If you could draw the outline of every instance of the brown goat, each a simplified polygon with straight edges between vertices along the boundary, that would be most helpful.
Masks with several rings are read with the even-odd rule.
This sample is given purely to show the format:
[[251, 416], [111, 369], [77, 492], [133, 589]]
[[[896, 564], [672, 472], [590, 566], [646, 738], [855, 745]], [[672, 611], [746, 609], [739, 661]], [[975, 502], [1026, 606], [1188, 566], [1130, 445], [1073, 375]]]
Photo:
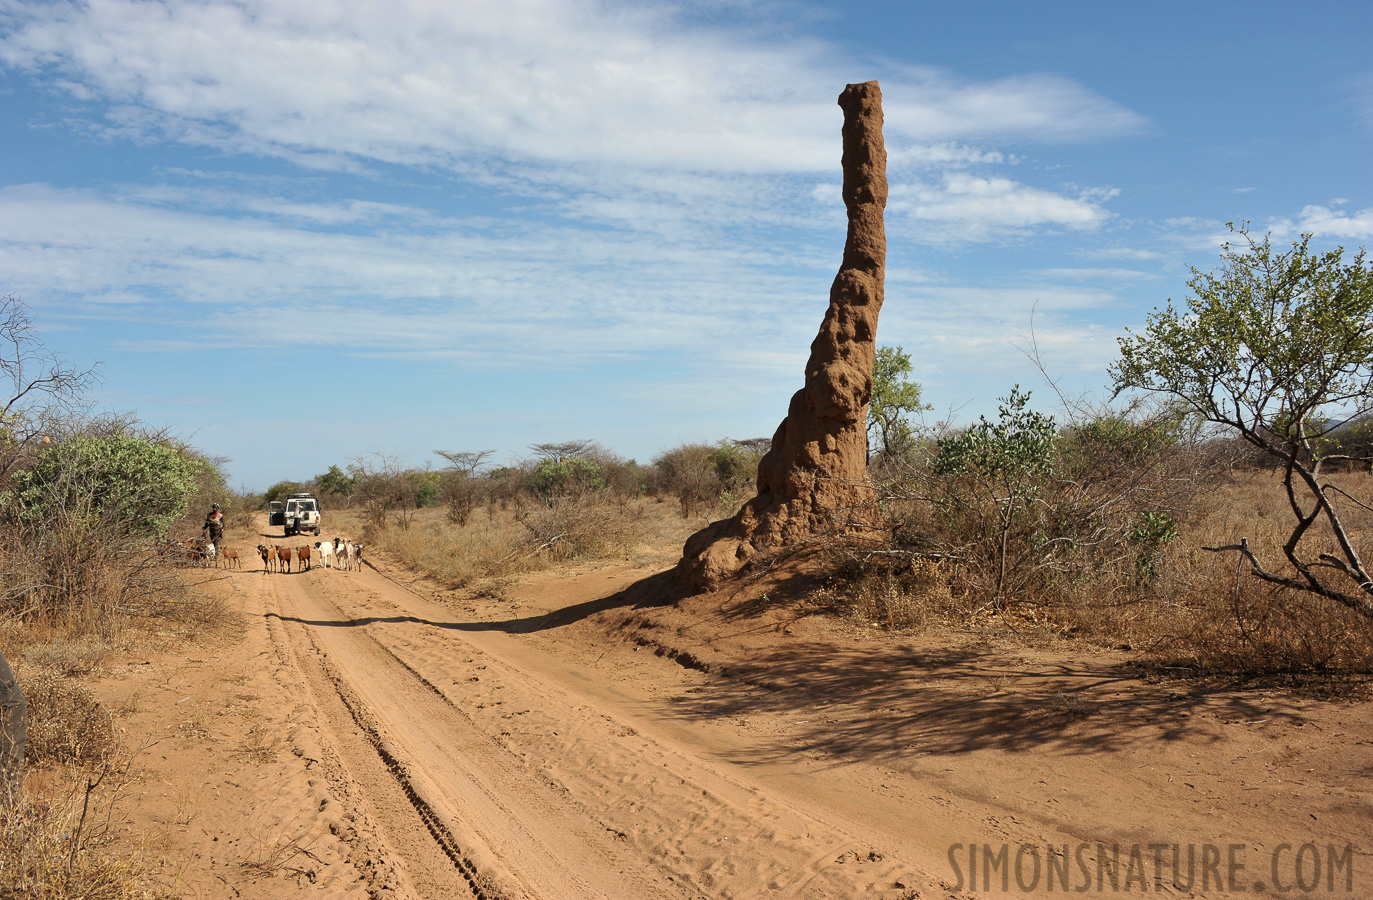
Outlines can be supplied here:
[[308, 545], [296, 547], [297, 567], [297, 572], [311, 568], [311, 547]]
[[257, 550], [264, 563], [264, 573], [269, 571], [275, 559], [275, 555], [272, 549], [264, 545], [258, 544]]
[[278, 546], [274, 548], [278, 559], [279, 569], [284, 568], [285, 573], [290, 573], [290, 567], [292, 552], [290, 548]]
[[218, 550], [216, 565], [218, 565], [218, 558], [222, 557], [226, 568], [241, 568], [241, 563], [239, 555], [236, 549], [225, 547]]

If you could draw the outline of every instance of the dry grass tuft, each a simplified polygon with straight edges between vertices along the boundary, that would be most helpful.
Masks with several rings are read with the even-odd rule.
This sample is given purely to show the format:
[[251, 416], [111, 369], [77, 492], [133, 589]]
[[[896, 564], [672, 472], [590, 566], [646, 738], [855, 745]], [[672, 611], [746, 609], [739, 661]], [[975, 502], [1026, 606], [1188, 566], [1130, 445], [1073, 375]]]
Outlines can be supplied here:
[[207, 741], [211, 736], [210, 722], [211, 718], [209, 704], [203, 701], [187, 702], [188, 708], [186, 718], [177, 724], [176, 729], [177, 734], [184, 738], [200, 741]]
[[16, 674], [28, 703], [28, 724], [26, 758], [30, 766], [100, 764], [112, 759], [119, 750], [119, 740], [111, 715], [81, 684], [57, 670], [43, 667], [26, 666]]
[[873, 625], [897, 632], [919, 632], [961, 616], [962, 610], [952, 594], [952, 585], [958, 576], [958, 568], [952, 564], [926, 559], [916, 559], [894, 567], [866, 567], [849, 564], [840, 568], [828, 585], [815, 593], [812, 600], [822, 607], [838, 613], [860, 625]]
[[260, 725], [254, 725], [249, 730], [247, 734], [236, 750], [237, 753], [256, 765], [262, 765], [275, 761], [281, 742], [280, 736], [271, 734]]
[[27, 802], [10, 809], [0, 809], [0, 896], [18, 898], [80, 898], [84, 900], [161, 900], [175, 895], [149, 877], [157, 865], [140, 849], [115, 853], [108, 848], [109, 826], [120, 791], [128, 778], [128, 761], [108, 761], [98, 770], [78, 771], [67, 794], [51, 804]]
[[314, 882], [317, 868], [300, 865], [306, 860], [319, 863], [320, 859], [309, 848], [313, 840], [302, 841], [303, 835], [287, 837], [283, 828], [282, 833], [271, 840], [256, 839], [252, 855], [238, 864], [255, 877], [274, 877], [278, 875], [293, 875], [298, 879], [302, 878]]
[[56, 671], [67, 677], [90, 675], [95, 671], [109, 654], [110, 647], [104, 642], [89, 636], [75, 640], [59, 637], [47, 642], [30, 644], [24, 650], [24, 659], [31, 665]]

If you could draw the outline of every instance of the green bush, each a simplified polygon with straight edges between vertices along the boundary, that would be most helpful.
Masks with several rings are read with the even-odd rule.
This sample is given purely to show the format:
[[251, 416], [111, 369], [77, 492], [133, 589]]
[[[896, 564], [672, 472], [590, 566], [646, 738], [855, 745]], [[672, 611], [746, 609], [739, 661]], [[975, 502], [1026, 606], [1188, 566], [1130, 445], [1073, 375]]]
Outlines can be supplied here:
[[716, 444], [686, 443], [659, 455], [654, 461], [660, 487], [678, 499], [684, 517], [689, 517], [699, 510], [704, 509], [730, 515], [741, 502], [754, 494], [758, 467], [762, 454], [758, 447], [760, 442], [737, 442], [726, 439]]
[[78, 434], [44, 448], [36, 454], [32, 467], [13, 474], [14, 489], [4, 497], [9, 514], [27, 525], [79, 516], [126, 533], [146, 537], [161, 537], [186, 511], [189, 498], [199, 489], [199, 478], [212, 468], [207, 461], [195, 458], [183, 449], [127, 434], [120, 433], [105, 435]]
[[602, 466], [597, 462], [581, 457], [568, 457], [561, 459], [542, 459], [527, 478], [527, 485], [530, 492], [541, 499], [550, 502], [559, 497], [576, 496], [603, 491], [606, 487]]

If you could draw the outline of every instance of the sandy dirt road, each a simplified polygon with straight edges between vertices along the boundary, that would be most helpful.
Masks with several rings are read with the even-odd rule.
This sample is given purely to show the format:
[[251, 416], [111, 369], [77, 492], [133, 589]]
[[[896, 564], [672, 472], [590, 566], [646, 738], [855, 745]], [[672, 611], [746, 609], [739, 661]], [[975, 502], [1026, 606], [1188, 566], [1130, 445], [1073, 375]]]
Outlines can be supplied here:
[[[165, 854], [187, 897], [557, 898], [933, 898], [1154, 895], [1198, 898], [1291, 893], [1337, 897], [1373, 896], [1373, 727], [1367, 704], [1316, 700], [1278, 691], [1233, 690], [1140, 678], [1124, 655], [991, 647], [941, 636], [906, 642], [741, 596], [689, 598], [663, 607], [643, 587], [653, 570], [610, 565], [530, 575], [496, 598], [442, 590], [383, 556], [361, 571], [233, 572], [222, 583], [247, 625], [242, 640], [183, 659], [137, 664], [105, 686], [107, 699], [143, 692], [129, 730], [158, 733], [138, 811], [169, 830]], [[1086, 851], [1054, 886], [1029, 855], [1015, 868], [1019, 849]], [[1320, 881], [1293, 868], [1305, 843], [1320, 851]], [[264, 734], [283, 735], [279, 753], [248, 745]]]
[[[300, 574], [262, 576], [256, 581], [275, 653], [300, 672], [332, 753], [336, 793], [361, 806], [413, 895], [550, 898], [900, 896], [927, 882], [916, 863], [889, 849], [877, 848], [862, 822], [773, 790], [738, 766], [695, 750], [676, 727], [662, 727], [641, 696], [620, 689], [607, 671], [554, 654], [511, 627], [472, 623], [369, 568], [355, 574], [317, 568]], [[620, 572], [587, 576], [593, 595], [631, 576]]]

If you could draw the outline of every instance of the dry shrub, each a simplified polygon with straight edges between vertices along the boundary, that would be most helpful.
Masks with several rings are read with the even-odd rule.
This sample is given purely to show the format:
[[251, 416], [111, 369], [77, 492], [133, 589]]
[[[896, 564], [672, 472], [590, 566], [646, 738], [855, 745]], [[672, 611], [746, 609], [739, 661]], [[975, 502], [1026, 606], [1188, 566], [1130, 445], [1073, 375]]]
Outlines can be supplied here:
[[683, 518], [689, 518], [699, 512], [723, 516], [733, 515], [742, 503], [755, 493], [758, 467], [767, 443], [761, 440], [745, 441], [731, 441], [726, 439], [715, 444], [685, 443], [658, 455], [654, 460], [655, 486], [678, 500]]
[[892, 566], [858, 564], [850, 554], [842, 562], [828, 584], [813, 596], [813, 601], [862, 625], [874, 625], [898, 632], [921, 631], [961, 614], [961, 605], [953, 598], [952, 587], [960, 577], [959, 567], [950, 563], [927, 559], [903, 560]]
[[[1219, 676], [1373, 674], [1373, 624], [1330, 600], [1260, 582], [1234, 551], [1214, 552], [1206, 548], [1230, 547], [1244, 538], [1259, 557], [1279, 561], [1294, 519], [1278, 473], [1268, 470], [1228, 471], [1216, 464], [1229, 458], [1225, 446], [1165, 446], [1164, 452], [1132, 457], [1093, 437], [1088, 453], [1076, 452], [1039, 491], [1020, 531], [1010, 531], [1013, 593], [1007, 595], [1004, 617], [1018, 632], [1135, 649], [1158, 663]], [[980, 540], [985, 550], [992, 542], [941, 507], [937, 492], [887, 492], [882, 499], [883, 532], [867, 539], [825, 539], [836, 577], [820, 599], [856, 620], [900, 630], [939, 620], [975, 623], [978, 610], [990, 608], [996, 587], [991, 553], [968, 553], [969, 544]], [[1340, 473], [1327, 476], [1337, 489], [1331, 492], [1353, 542], [1364, 554], [1373, 553], [1373, 510], [1362, 505], [1372, 492], [1368, 474]], [[1337, 551], [1333, 532], [1318, 522], [1305, 538], [1317, 551]], [[906, 485], [929, 485], [929, 480], [910, 479]]]
[[[1109, 585], [1088, 579], [1066, 586], [1058, 602], [1044, 606], [1062, 632], [1103, 645], [1126, 646], [1143, 651], [1156, 663], [1200, 673], [1238, 676], [1297, 674], [1325, 675], [1373, 672], [1373, 625], [1345, 608], [1313, 595], [1275, 588], [1253, 577], [1233, 552], [1211, 552], [1205, 548], [1231, 545], [1244, 536], [1258, 553], [1279, 557], [1291, 514], [1276, 477], [1268, 471], [1249, 472], [1211, 479], [1196, 490], [1205, 499], [1190, 516], [1178, 523], [1178, 537], [1153, 560], [1154, 576], [1144, 584]], [[1349, 516], [1362, 547], [1373, 537], [1373, 518], [1366, 513]], [[1367, 477], [1349, 475], [1336, 479], [1352, 492], [1367, 491]]]
[[61, 636], [47, 642], [29, 644], [23, 652], [24, 659], [31, 665], [54, 670], [67, 677], [90, 674], [97, 669], [111, 650], [106, 644], [89, 637], [73, 640]]
[[28, 704], [28, 722], [26, 760], [32, 766], [59, 765], [81, 765], [109, 761], [119, 750], [118, 737], [111, 716], [80, 683], [51, 668], [39, 666], [26, 666], [16, 675]]
[[446, 472], [442, 474], [439, 486], [439, 496], [444, 506], [449, 523], [461, 526], [466, 525], [475, 509], [487, 496], [487, 481], [474, 478], [459, 472]]
[[564, 496], [552, 502], [527, 508], [516, 517], [527, 531], [522, 550], [526, 556], [544, 555], [555, 561], [622, 555], [632, 541], [638, 520], [642, 518], [641, 506], [594, 494]]
[[174, 555], [160, 553], [150, 540], [123, 532], [115, 523], [58, 516], [53, 526], [40, 529], [16, 528], [0, 538], [8, 546], [0, 559], [4, 612], [30, 625], [58, 631], [78, 641], [87, 638], [116, 643], [128, 621], [147, 617], [196, 620], [196, 625], [219, 620], [223, 610], [194, 588], [197, 582], [213, 577], [210, 570], [176, 568]]
[[3, 880], [0, 896], [11, 898], [76, 898], [83, 900], [152, 900], [176, 895], [151, 879], [149, 875], [157, 866], [141, 849], [115, 852], [109, 845], [109, 822], [127, 771], [106, 768], [101, 776], [82, 773], [65, 796], [52, 803], [25, 803], [10, 809], [0, 809], [0, 870]]
[[[1312, 594], [1276, 588], [1252, 576], [1234, 552], [1210, 552], [1203, 548], [1232, 545], [1244, 536], [1259, 555], [1280, 559], [1282, 545], [1290, 533], [1291, 512], [1280, 486], [1280, 475], [1261, 469], [1214, 482], [1207, 493], [1209, 501], [1183, 529], [1179, 545], [1171, 548], [1163, 563], [1154, 598], [1163, 617], [1150, 645], [1162, 656], [1208, 672], [1233, 674], [1362, 673], [1373, 671], [1373, 624], [1342, 606]], [[1373, 513], [1336, 493], [1335, 498], [1352, 540], [1365, 552], [1373, 548]], [[1348, 473], [1329, 477], [1332, 482], [1355, 497], [1368, 495], [1370, 485], [1367, 475]], [[1308, 538], [1334, 547], [1334, 537], [1327, 528]]]

